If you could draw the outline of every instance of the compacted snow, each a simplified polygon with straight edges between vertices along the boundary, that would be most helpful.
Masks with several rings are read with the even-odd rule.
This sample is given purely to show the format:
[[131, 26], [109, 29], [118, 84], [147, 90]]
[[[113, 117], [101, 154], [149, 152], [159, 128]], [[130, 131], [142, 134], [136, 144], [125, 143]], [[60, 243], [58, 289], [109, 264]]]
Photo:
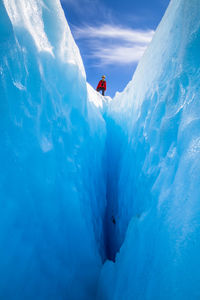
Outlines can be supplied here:
[[3, 0], [0, 4], [0, 114], [0, 274], [0, 299], [26, 299], [111, 300], [200, 299], [200, 293], [200, 206], [199, 202], [200, 196], [200, 116], [199, 88], [200, 76], [200, 2], [196, 0], [172, 0], [152, 42], [141, 61], [131, 81], [122, 93], [117, 93], [114, 99], [100, 96], [87, 82], [83, 63], [64, 16], [59, 0]]

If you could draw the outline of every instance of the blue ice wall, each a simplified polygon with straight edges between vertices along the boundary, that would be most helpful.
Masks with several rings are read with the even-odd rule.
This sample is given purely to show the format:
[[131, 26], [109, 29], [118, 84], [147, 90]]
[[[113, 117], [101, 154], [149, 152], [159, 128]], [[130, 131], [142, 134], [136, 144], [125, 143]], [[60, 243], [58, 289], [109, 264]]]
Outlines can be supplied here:
[[95, 102], [88, 101], [85, 73], [79, 51], [72, 37], [59, 1], [5, 0], [0, 2], [0, 136], [0, 299], [95, 299], [97, 281], [104, 253], [104, 246], [102, 217], [105, 207], [105, 187], [103, 163], [105, 136], [105, 123]]
[[[151, 44], [140, 63], [133, 78], [123, 93], [117, 95], [111, 103], [96, 93], [86, 82], [85, 72], [78, 48], [75, 44], [58, 0], [2, 0], [0, 4], [0, 205], [0, 299], [59, 299], [80, 300], [181, 299], [200, 299], [200, 238], [200, 193], [198, 188], [200, 183], [200, 117], [199, 87], [200, 75], [200, 4], [198, 0], [172, 0]], [[106, 258], [114, 260], [117, 251], [116, 263], [108, 261], [101, 267]]]
[[[106, 117], [109, 122], [110, 132], [115, 132], [117, 138], [122, 142], [116, 150], [120, 157], [115, 161], [113, 173], [115, 177], [110, 176], [112, 183], [115, 187], [117, 204], [113, 202], [113, 208], [117, 219], [115, 228], [111, 230], [118, 248], [122, 245], [116, 259], [116, 263], [106, 262], [101, 273], [98, 299], [128, 300], [133, 299], [182, 299], [200, 299], [200, 207], [199, 203], [200, 199], [200, 99], [200, 1], [172, 0], [151, 44], [140, 63], [133, 78], [123, 93], [117, 94], [107, 111]], [[121, 129], [117, 135], [116, 128]]]

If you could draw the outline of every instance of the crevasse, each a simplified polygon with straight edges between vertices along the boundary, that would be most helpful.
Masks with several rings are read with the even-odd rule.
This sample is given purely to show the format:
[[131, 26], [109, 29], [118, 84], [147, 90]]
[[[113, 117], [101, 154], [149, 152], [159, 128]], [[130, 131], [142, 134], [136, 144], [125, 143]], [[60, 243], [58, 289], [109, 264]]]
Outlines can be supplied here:
[[114, 99], [102, 98], [86, 82], [84, 67], [77, 47], [74, 41], [58, 0], [5, 0], [0, 3], [0, 115], [0, 261], [0, 299], [57, 299], [82, 300], [95, 299], [104, 300], [157, 299], [200, 299], [199, 283], [200, 219], [199, 193], [200, 171], [199, 155], [200, 151], [199, 100], [200, 54], [200, 4], [198, 0], [172, 0], [150, 46], [141, 61], [131, 81], [122, 93], [117, 93]]

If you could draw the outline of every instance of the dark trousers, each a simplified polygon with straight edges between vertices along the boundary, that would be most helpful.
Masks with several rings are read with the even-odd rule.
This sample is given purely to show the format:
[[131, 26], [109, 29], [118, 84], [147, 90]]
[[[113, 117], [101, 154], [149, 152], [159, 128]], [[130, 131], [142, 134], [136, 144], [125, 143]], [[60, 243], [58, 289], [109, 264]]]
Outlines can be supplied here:
[[105, 90], [103, 87], [101, 87], [97, 89], [98, 92], [102, 91], [102, 95], [104, 96]]

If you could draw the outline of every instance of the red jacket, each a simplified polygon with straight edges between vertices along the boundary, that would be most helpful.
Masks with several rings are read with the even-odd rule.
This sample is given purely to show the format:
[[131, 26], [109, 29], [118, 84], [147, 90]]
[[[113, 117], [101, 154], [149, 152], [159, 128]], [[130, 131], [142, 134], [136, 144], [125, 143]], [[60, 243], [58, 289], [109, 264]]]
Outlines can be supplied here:
[[96, 90], [99, 88], [104, 88], [106, 91], [106, 81], [104, 80], [105, 81], [101, 80], [99, 82]]

